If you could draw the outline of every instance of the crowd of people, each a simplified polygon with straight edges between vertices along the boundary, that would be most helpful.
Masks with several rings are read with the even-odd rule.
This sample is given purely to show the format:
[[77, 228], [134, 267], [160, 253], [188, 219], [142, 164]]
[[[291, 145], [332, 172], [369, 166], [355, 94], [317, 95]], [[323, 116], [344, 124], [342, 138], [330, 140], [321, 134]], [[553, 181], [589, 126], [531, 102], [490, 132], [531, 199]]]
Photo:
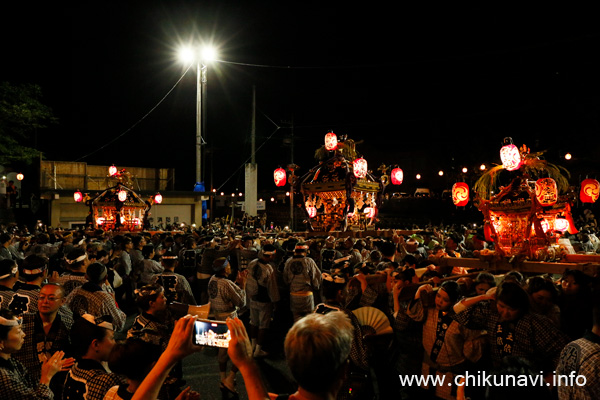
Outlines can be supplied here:
[[[527, 392], [544, 399], [600, 398], [600, 304], [598, 300], [597, 277], [574, 268], [559, 275], [508, 271], [495, 275], [483, 269], [448, 266], [444, 258], [473, 258], [494, 248], [479, 229], [455, 226], [356, 238], [350, 235], [305, 237], [291, 232], [269, 232], [218, 225], [178, 232], [117, 232], [51, 229], [31, 232], [19, 225], [0, 227], [0, 398], [119, 399], [141, 398], [196, 399], [203, 389], [187, 387], [182, 358], [199, 349], [189, 341], [198, 310], [208, 310], [208, 319], [227, 322], [232, 336], [230, 348], [218, 349], [219, 387], [224, 398], [237, 398], [241, 373], [249, 398], [268, 398], [272, 382], [263, 382], [257, 364], [264, 358], [284, 356], [297, 386], [285, 398], [296, 399], [422, 399], [494, 399]], [[479, 374], [533, 376], [548, 384], [522, 386], [471, 384], [466, 376]], [[600, 253], [600, 244], [593, 226], [588, 226], [569, 238], [574, 252]], [[353, 312], [366, 306], [390, 325], [390, 333], [379, 334]], [[556, 377], [574, 373], [585, 378], [585, 385], [558, 383]], [[408, 384], [398, 377], [431, 377], [431, 381]]]

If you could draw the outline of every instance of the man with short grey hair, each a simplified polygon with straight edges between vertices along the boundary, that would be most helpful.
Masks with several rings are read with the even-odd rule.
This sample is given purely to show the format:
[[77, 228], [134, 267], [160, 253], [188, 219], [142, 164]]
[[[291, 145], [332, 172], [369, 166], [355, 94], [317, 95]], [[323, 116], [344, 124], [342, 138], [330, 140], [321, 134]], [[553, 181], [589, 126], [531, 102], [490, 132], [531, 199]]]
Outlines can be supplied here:
[[[291, 372], [298, 385], [298, 391], [288, 396], [289, 400], [314, 399], [335, 399], [342, 385], [347, 368], [353, 337], [353, 327], [351, 322], [343, 311], [332, 311], [324, 315], [316, 313], [310, 314], [297, 321], [288, 332], [284, 344], [284, 348], [287, 362]], [[260, 375], [260, 371], [250, 353], [251, 349], [251, 344], [243, 324], [238, 318], [226, 320], [231, 334], [231, 339], [228, 352], [231, 359], [240, 370], [244, 379], [249, 400], [262, 399], [268, 399], [269, 395]]]

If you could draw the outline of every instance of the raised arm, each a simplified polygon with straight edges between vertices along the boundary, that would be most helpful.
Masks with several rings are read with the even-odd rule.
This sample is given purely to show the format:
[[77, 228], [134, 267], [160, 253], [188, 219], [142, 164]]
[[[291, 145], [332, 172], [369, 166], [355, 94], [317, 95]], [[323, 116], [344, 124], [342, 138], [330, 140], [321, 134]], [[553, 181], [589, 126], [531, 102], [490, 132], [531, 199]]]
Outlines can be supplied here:
[[245, 328], [242, 321], [237, 318], [233, 319], [227, 318], [227, 325], [231, 333], [231, 339], [229, 344], [228, 353], [231, 360], [239, 369], [243, 377], [249, 400], [262, 400], [269, 399], [269, 395], [260, 375], [259, 369], [252, 356], [252, 347]]

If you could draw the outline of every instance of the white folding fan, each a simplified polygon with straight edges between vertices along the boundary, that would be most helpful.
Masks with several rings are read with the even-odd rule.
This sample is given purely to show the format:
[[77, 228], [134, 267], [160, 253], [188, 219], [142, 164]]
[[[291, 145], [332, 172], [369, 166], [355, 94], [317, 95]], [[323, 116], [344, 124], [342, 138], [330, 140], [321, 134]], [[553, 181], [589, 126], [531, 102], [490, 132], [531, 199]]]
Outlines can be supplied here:
[[378, 335], [391, 334], [393, 331], [388, 319], [382, 311], [373, 307], [363, 307], [353, 310], [353, 312], [362, 327], [365, 334]]

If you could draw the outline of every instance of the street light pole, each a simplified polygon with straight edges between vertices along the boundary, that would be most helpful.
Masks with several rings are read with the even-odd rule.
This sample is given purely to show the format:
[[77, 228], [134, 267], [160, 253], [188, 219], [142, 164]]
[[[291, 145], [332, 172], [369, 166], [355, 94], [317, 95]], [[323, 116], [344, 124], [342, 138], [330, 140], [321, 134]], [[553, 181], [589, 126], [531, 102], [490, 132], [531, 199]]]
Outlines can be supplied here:
[[202, 141], [203, 107], [202, 109], [203, 88], [206, 83], [206, 72], [207, 66], [203, 65], [200, 60], [197, 64], [197, 93], [196, 116], [196, 183], [202, 182]]

